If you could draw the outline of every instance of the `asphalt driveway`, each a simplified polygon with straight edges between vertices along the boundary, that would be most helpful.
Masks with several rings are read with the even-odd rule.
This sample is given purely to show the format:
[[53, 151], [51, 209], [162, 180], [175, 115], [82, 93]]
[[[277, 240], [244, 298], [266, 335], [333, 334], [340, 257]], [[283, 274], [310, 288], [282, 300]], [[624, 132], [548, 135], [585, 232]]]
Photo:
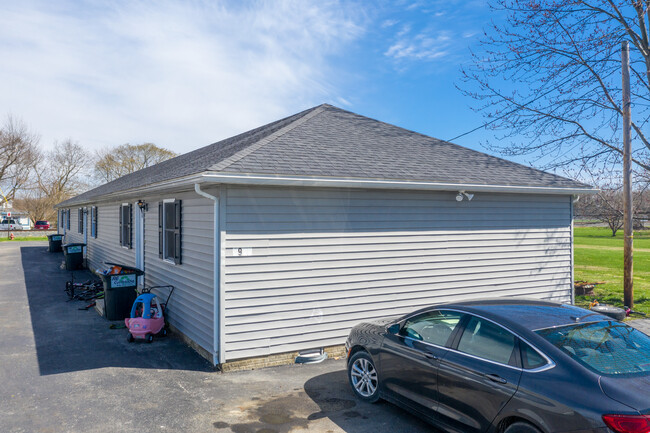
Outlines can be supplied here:
[[[109, 329], [110, 323], [91, 310], [78, 310], [86, 304], [76, 301], [68, 302], [63, 288], [71, 273], [59, 269], [62, 253], [47, 253], [46, 242], [2, 242], [0, 246], [0, 390], [0, 432], [181, 432], [252, 433], [323, 432], [374, 433], [381, 431], [420, 433], [432, 431], [430, 427], [398, 408], [386, 403], [370, 405], [355, 400], [347, 383], [343, 360], [330, 360], [317, 365], [276, 367], [253, 371], [222, 373], [213, 371], [212, 366], [176, 338], [160, 339], [151, 344], [126, 342], [124, 329]], [[76, 270], [75, 280], [87, 279], [90, 275]]]

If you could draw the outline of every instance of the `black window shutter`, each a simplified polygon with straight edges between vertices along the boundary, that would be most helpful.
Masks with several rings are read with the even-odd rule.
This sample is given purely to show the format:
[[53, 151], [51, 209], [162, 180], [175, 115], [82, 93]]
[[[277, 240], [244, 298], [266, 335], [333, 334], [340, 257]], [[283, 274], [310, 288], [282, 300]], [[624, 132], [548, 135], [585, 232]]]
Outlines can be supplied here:
[[159, 250], [159, 258], [163, 258], [163, 203], [159, 201], [158, 212], [158, 218]]
[[177, 199], [174, 203], [175, 213], [174, 240], [175, 238], [174, 255], [174, 263], [178, 264], [182, 264], [182, 256], [181, 252], [182, 242], [182, 214], [181, 210], [182, 206], [182, 201]]
[[66, 214], [67, 212], [66, 218], [66, 222], [67, 230], [70, 230], [71, 225], [70, 221], [71, 217], [71, 209], [67, 209]]
[[132, 204], [129, 204], [128, 207], [129, 214], [128, 217], [128, 237], [129, 235], [128, 242], [128, 246], [129, 248], [133, 248], [133, 213]]
[[83, 222], [83, 208], [79, 208], [78, 211], [78, 232], [83, 234], [84, 229]]
[[124, 225], [123, 216], [123, 206], [120, 206], [119, 211], [119, 233], [120, 233], [119, 237], [120, 241], [120, 245], [122, 246], [124, 245], [123, 238], [123, 223]]
[[96, 239], [98, 236], [98, 207], [94, 207], [93, 221], [94, 227], [94, 231], [93, 235]]

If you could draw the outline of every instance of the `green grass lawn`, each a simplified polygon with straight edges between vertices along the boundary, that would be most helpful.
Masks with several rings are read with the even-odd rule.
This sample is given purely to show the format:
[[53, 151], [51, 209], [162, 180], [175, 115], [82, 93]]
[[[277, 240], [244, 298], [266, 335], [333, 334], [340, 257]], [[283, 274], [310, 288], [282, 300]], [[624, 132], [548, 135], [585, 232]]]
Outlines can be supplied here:
[[[611, 231], [607, 228], [579, 227], [574, 229], [574, 252], [575, 280], [583, 280], [591, 282], [606, 282], [597, 286], [594, 291], [595, 297], [599, 302], [619, 306], [623, 306], [623, 230], [618, 231], [616, 238], [611, 236]], [[635, 303], [634, 310], [650, 314], [650, 230], [634, 232], [634, 295]], [[583, 306], [590, 302], [594, 296], [577, 296], [576, 304]]]
[[[46, 241], [48, 240], [47, 236], [31, 237], [26, 237], [22, 236], [24, 237], [15, 237], [12, 242], [21, 241], [41, 241], [45, 240]], [[7, 238], [5, 233], [5, 235], [0, 235], [0, 242], [12, 241], [11, 239]]]

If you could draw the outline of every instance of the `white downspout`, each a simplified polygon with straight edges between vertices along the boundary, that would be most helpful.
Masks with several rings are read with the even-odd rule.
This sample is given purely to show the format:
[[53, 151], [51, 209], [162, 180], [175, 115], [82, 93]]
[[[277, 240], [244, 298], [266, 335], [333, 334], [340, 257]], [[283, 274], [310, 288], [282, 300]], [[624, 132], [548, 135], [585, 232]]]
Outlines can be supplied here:
[[223, 357], [222, 349], [220, 350], [222, 342], [219, 341], [220, 329], [221, 326], [219, 313], [222, 300], [220, 297], [220, 263], [220, 249], [219, 198], [209, 194], [201, 190], [200, 184], [195, 183], [195, 192], [200, 195], [214, 201], [214, 227], [213, 250], [213, 340], [213, 364], [217, 365]]

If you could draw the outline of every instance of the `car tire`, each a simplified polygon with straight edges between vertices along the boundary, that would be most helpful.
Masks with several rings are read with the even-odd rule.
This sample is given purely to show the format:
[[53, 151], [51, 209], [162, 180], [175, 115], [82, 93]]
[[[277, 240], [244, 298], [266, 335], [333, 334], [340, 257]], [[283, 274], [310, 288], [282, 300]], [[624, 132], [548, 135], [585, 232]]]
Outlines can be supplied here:
[[134, 336], [129, 332], [127, 335], [127, 341], [130, 343], [134, 341]]
[[148, 343], [152, 343], [154, 339], [153, 334], [150, 333], [146, 335], [145, 340]]
[[530, 424], [523, 422], [515, 422], [509, 426], [503, 433], [540, 433], [540, 431]]
[[620, 321], [624, 320], [626, 318], [626, 314], [625, 310], [620, 308], [609, 305], [596, 305], [591, 308], [592, 311], [598, 313], [608, 316]]
[[359, 351], [352, 356], [348, 363], [348, 376], [349, 382], [357, 398], [370, 403], [373, 403], [379, 400], [379, 380], [378, 373], [372, 358], [366, 351]]

